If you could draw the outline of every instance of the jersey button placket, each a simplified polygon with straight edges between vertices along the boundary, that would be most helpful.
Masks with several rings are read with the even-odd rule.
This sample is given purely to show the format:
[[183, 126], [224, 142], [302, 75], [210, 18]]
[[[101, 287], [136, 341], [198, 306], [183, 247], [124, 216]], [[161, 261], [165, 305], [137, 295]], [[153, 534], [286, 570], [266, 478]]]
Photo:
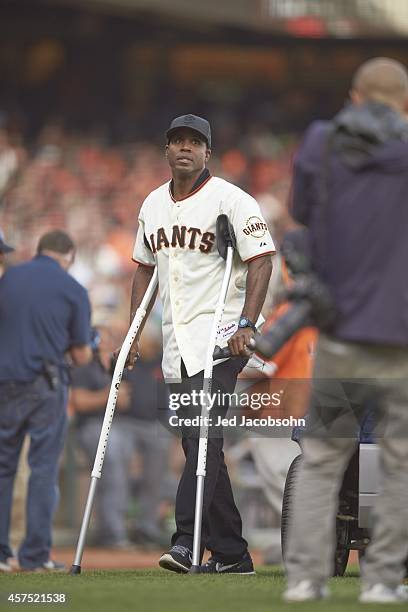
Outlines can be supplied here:
[[169, 259], [169, 281], [171, 301], [172, 305], [173, 317], [174, 324], [176, 325], [180, 322], [179, 319], [179, 315], [181, 302], [180, 289], [180, 268], [178, 259], [178, 254], [176, 249], [171, 247], [172, 251], [172, 255]]
[[[170, 247], [171, 255], [169, 259], [169, 281], [173, 318], [173, 322], [176, 328], [181, 323], [180, 318], [180, 309], [182, 304], [181, 287], [181, 274], [182, 258], [180, 258], [180, 252], [178, 247]], [[181, 215], [181, 204], [178, 202], [173, 205], [171, 219], [172, 217], [172, 225], [180, 225]]]

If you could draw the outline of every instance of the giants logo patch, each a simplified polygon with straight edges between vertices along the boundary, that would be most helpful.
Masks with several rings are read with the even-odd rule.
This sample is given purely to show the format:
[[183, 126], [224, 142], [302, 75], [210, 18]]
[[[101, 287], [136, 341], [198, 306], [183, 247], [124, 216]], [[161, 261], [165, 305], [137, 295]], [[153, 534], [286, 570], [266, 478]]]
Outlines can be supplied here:
[[257, 238], [262, 238], [268, 230], [267, 225], [259, 217], [253, 216], [246, 220], [246, 226], [243, 230], [245, 235], [250, 236]]

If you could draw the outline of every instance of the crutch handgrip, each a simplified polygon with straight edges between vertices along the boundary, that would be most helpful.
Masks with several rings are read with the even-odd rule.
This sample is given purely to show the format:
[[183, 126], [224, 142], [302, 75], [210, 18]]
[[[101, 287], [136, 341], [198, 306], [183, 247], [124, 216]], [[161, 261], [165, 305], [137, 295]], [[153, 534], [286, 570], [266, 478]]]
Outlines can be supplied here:
[[[240, 356], [232, 355], [230, 350], [228, 346], [223, 348], [219, 347], [221, 346], [216, 345], [213, 354], [213, 359], [214, 361], [222, 359], [232, 358], [232, 359], [236, 358], [240, 358]], [[249, 342], [251, 349], [255, 349], [255, 339], [251, 338]]]
[[228, 346], [223, 348], [217, 345], [214, 350], [213, 355], [213, 359], [214, 361], [222, 359], [230, 358], [231, 356], [231, 352]]

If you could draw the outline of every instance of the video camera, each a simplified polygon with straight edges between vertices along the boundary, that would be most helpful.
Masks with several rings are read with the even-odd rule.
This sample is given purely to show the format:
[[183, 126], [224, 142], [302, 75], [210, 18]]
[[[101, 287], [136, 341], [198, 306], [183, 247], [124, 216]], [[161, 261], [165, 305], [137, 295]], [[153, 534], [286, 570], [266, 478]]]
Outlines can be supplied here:
[[[288, 301], [293, 304], [288, 311], [278, 319], [268, 333], [264, 335], [256, 334], [251, 343], [251, 348], [267, 358], [272, 357], [301, 327], [315, 326], [322, 330], [328, 330], [334, 321], [336, 314], [333, 301], [328, 289], [319, 279], [312, 270], [308, 238], [308, 230], [304, 228], [291, 231], [286, 234], [282, 243], [281, 252], [294, 283], [282, 292], [278, 299], [280, 303]], [[231, 357], [230, 348], [216, 346], [213, 355], [214, 360], [222, 359]]]
[[311, 260], [308, 242], [308, 229], [297, 229], [287, 233], [282, 243], [281, 251], [287, 267], [294, 280], [294, 284], [285, 290], [280, 297], [280, 302], [288, 301], [293, 304], [287, 312], [277, 320], [270, 331], [264, 335], [256, 335], [253, 344], [254, 348], [265, 357], [270, 358], [282, 347], [287, 340], [303, 327], [314, 326], [320, 329], [328, 329], [333, 322], [335, 317], [334, 304], [328, 289], [318, 278], [311, 269]]

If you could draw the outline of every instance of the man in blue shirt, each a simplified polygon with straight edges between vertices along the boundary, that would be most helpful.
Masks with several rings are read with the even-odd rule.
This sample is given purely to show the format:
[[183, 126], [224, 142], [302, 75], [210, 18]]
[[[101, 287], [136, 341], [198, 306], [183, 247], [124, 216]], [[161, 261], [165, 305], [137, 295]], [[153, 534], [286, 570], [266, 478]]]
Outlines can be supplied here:
[[288, 587], [283, 597], [288, 601], [308, 601], [324, 597], [327, 593], [326, 581], [333, 571], [335, 520], [342, 474], [356, 446], [353, 431], [364, 415], [364, 407], [368, 401], [376, 401], [376, 436], [382, 449], [383, 482], [376, 506], [372, 537], [362, 568], [361, 603], [396, 603], [408, 600], [408, 595], [402, 584], [408, 550], [408, 280], [406, 269], [408, 258], [408, 124], [405, 114], [408, 108], [408, 72], [399, 62], [385, 58], [377, 58], [364, 63], [354, 75], [350, 103], [330, 122], [315, 122], [308, 131], [295, 162], [293, 189], [293, 212], [295, 219], [309, 227], [313, 269], [331, 292], [337, 313], [333, 326], [320, 336], [316, 356], [309, 418], [311, 425], [302, 442], [303, 458], [297, 483], [292, 520], [285, 563], [288, 576]]
[[9, 532], [13, 485], [20, 453], [25, 436], [30, 436], [28, 459], [30, 470], [27, 502], [26, 535], [18, 553], [20, 568], [28, 570], [55, 569], [58, 565], [50, 559], [52, 517], [57, 506], [58, 496], [57, 482], [59, 457], [63, 446], [66, 424], [67, 377], [64, 354], [69, 353], [75, 364], [82, 365], [89, 361], [92, 354], [89, 346], [90, 330], [90, 307], [87, 291], [66, 272], [74, 259], [75, 248], [72, 240], [65, 232], [54, 230], [42, 236], [39, 242], [37, 255], [31, 261], [9, 268], [0, 281], [0, 571], [12, 571], [10, 560], [13, 556], [9, 543]]

